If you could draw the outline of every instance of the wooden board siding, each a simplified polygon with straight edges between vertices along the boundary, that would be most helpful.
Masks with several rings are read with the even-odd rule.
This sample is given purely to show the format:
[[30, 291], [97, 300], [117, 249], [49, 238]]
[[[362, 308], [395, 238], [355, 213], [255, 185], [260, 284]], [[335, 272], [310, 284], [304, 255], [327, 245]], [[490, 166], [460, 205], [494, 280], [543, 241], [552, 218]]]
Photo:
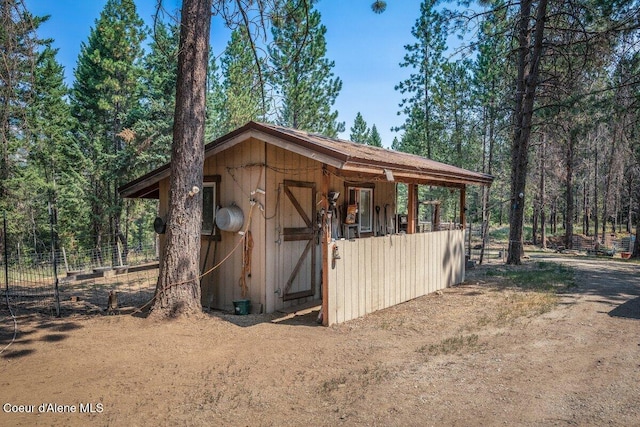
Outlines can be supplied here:
[[[316, 246], [316, 287], [314, 296], [292, 301], [283, 301], [282, 294], [291, 270], [295, 267], [304, 242], [300, 242], [301, 247], [295, 248], [295, 242], [288, 242], [286, 246], [282, 244], [282, 232], [283, 224], [287, 223], [303, 227], [304, 225], [294, 206], [290, 203], [282, 187], [284, 180], [316, 183], [316, 193], [312, 200], [308, 200], [309, 196], [308, 192], [297, 190], [295, 195], [303, 206], [314, 202], [319, 212], [322, 198], [322, 163], [272, 145], [266, 144], [266, 155], [265, 187], [269, 203], [266, 210], [266, 236], [265, 240], [267, 247], [265, 256], [266, 280], [266, 311], [269, 312], [320, 299], [321, 268], [322, 260], [321, 245]], [[379, 205], [384, 213], [384, 205], [388, 204], [395, 213], [395, 182], [375, 182], [374, 205]], [[330, 174], [329, 183], [329, 191], [337, 191], [341, 193], [338, 204], [342, 204], [345, 196], [345, 181], [340, 177]], [[310, 273], [311, 263], [308, 261], [303, 264], [299, 277], [307, 277]], [[358, 296], [358, 301], [366, 302], [364, 294]], [[290, 249], [285, 248], [288, 244]], [[292, 290], [296, 289], [294, 284]], [[280, 195], [278, 200], [278, 190]]]
[[[241, 208], [247, 222], [253, 197], [257, 202], [251, 221], [253, 244], [251, 274], [246, 280], [252, 305], [268, 313], [320, 299], [322, 295], [327, 295], [330, 323], [342, 322], [434, 291], [458, 282], [464, 274], [463, 236], [457, 231], [373, 237], [376, 233], [362, 233], [363, 238], [352, 241], [339, 241], [343, 259], [336, 262], [336, 268], [331, 268], [331, 252], [333, 244], [322, 246], [320, 236], [312, 241], [316, 258], [300, 256], [311, 251], [307, 242], [296, 239], [298, 229], [316, 228], [316, 218], [311, 218], [313, 228], [301, 208], [310, 213], [324, 205], [324, 192], [340, 191], [338, 203], [341, 209], [340, 229], [343, 219], [348, 186], [373, 188], [373, 229], [379, 231], [379, 223], [375, 217], [375, 206], [383, 216], [387, 204], [390, 216], [396, 212], [396, 183], [387, 181], [383, 168], [390, 166], [399, 182], [438, 183], [460, 189], [467, 183], [491, 184], [492, 177], [412, 157], [312, 135], [300, 131], [251, 122], [245, 127], [213, 142], [208, 148], [203, 172], [205, 176], [219, 176], [221, 180], [217, 190], [217, 204], [224, 207], [234, 204]], [[221, 240], [212, 242], [204, 271], [225, 258], [225, 263], [202, 279], [202, 302], [205, 307], [231, 310], [233, 301], [242, 298], [239, 282], [243, 269], [243, 254], [238, 233], [220, 232]], [[120, 188], [123, 196], [142, 197], [158, 185], [160, 216], [166, 217], [169, 194], [168, 165]], [[210, 236], [201, 236], [201, 261], [205, 258]], [[284, 193], [285, 180], [309, 185], [291, 186], [291, 194]], [[323, 274], [329, 282], [322, 293]], [[287, 286], [292, 300], [283, 299]], [[430, 166], [423, 171], [414, 161]], [[160, 236], [162, 252], [165, 236]], [[328, 257], [322, 265], [323, 252]], [[252, 195], [256, 189], [264, 190]]]
[[364, 239], [346, 240], [339, 240], [328, 245], [330, 255], [334, 245], [338, 245], [341, 258], [333, 262], [329, 260], [330, 270], [328, 276], [329, 290], [328, 311], [328, 325], [344, 322], [378, 310], [383, 309], [462, 282], [464, 278], [464, 234], [461, 229], [409, 235], [396, 235]]
[[[289, 242], [283, 246], [282, 228], [287, 219], [292, 226], [304, 226], [300, 215], [284, 193], [283, 184], [285, 180], [316, 183], [316, 194], [298, 189], [292, 189], [301, 204], [307, 206], [315, 203], [318, 211], [322, 197], [322, 163], [256, 139], [250, 139], [206, 158], [203, 175], [220, 175], [220, 182], [217, 192], [217, 203], [224, 208], [234, 203], [242, 209], [246, 222], [250, 207], [249, 198], [256, 187], [264, 190], [265, 194], [254, 194], [254, 198], [265, 208], [262, 212], [257, 204], [253, 211], [251, 229], [254, 245], [252, 253], [251, 276], [246, 278], [249, 291], [249, 297], [254, 307], [262, 305], [263, 312], [270, 312], [321, 299], [322, 263], [321, 245], [316, 246], [316, 285], [313, 296], [289, 301], [283, 301], [282, 293], [304, 247], [305, 242]], [[205, 276], [202, 281], [202, 306], [226, 310], [233, 310], [233, 301], [242, 298], [239, 283], [242, 270], [242, 251], [240, 246], [219, 268]], [[221, 241], [212, 243], [204, 270], [208, 270], [231, 252], [241, 238], [237, 233], [221, 232]], [[374, 206], [380, 206], [383, 215], [385, 204], [389, 204], [389, 209], [395, 213], [395, 183], [383, 181], [369, 182], [363, 179], [363, 183], [375, 184], [374, 197]], [[388, 299], [390, 295], [369, 295], [354, 287], [349, 310], [361, 315], [380, 305], [377, 299]], [[377, 245], [366, 243], [367, 249], [362, 254], [362, 260], [354, 261], [354, 266], [365, 279], [377, 277], [370, 269], [365, 268], [366, 260], [372, 257], [371, 252], [381, 250]], [[341, 193], [338, 203], [342, 205], [345, 195], [345, 180], [341, 177], [331, 174], [329, 178], [329, 191], [337, 191]], [[169, 178], [160, 181], [160, 215], [166, 217]], [[306, 260], [300, 267], [299, 277], [309, 277], [311, 270], [311, 260]], [[201, 263], [205, 259], [209, 237], [201, 236]], [[291, 292], [305, 288], [303, 283], [293, 281]], [[349, 182], [361, 182], [351, 177]], [[399, 294], [393, 301], [402, 300]], [[398, 261], [405, 258], [398, 253]], [[386, 274], [381, 268], [380, 274]]]
[[[298, 273], [294, 279], [289, 290], [290, 293], [309, 288], [309, 284], [301, 281], [315, 273], [315, 284], [314, 296], [287, 301], [283, 301], [283, 293], [293, 270], [296, 266], [307, 241], [284, 241], [283, 227], [306, 227], [304, 221], [284, 190], [284, 181], [292, 181], [308, 183], [315, 183], [315, 195], [307, 188], [295, 188], [290, 189], [296, 199], [308, 214], [313, 203], [319, 211], [318, 203], [321, 199], [322, 163], [272, 145], [266, 144], [265, 190], [269, 201], [266, 211], [265, 237], [266, 247], [265, 256], [266, 278], [266, 311], [270, 312], [320, 299], [320, 285], [321, 246], [316, 244], [316, 271], [312, 274], [312, 263], [309, 254], [299, 267]], [[315, 225], [316, 218], [310, 218]]]
[[[223, 207], [235, 204], [242, 209], [245, 221], [242, 230], [246, 226], [251, 208], [250, 202], [251, 192], [258, 188], [265, 189], [264, 159], [265, 155], [265, 143], [255, 140], [248, 140], [205, 160], [204, 175], [219, 175], [221, 179], [218, 191], [218, 204]], [[210, 306], [217, 309], [233, 310], [233, 301], [242, 298], [239, 282], [242, 272], [243, 249], [241, 244], [218, 269], [204, 277], [202, 283], [202, 302], [204, 307]], [[248, 297], [254, 306], [265, 303], [265, 219], [257, 204], [253, 209], [250, 229], [254, 243], [251, 264], [251, 276], [246, 278]], [[242, 237], [237, 233], [222, 231], [221, 241], [217, 243], [215, 263], [219, 262], [233, 250]], [[206, 270], [210, 269], [214, 264], [213, 254], [215, 242], [211, 243]], [[209, 237], [202, 235], [201, 263], [204, 259]], [[255, 199], [265, 207], [269, 195], [254, 194]]]

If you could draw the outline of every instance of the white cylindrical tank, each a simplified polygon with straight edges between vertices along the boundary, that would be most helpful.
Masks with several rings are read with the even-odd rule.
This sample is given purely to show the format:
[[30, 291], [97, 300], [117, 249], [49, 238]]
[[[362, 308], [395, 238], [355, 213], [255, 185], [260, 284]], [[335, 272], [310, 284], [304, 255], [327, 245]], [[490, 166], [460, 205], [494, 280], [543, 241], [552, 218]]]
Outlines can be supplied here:
[[216, 225], [220, 230], [224, 231], [235, 232], [240, 231], [243, 225], [244, 221], [244, 216], [241, 208], [235, 205], [230, 206], [222, 208], [217, 211], [216, 216]]

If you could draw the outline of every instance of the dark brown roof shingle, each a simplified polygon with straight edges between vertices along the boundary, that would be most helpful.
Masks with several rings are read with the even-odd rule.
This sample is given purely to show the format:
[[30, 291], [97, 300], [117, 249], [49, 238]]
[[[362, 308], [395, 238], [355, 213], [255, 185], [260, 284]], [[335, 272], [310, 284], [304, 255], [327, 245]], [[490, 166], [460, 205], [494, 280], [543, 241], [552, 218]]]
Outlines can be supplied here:
[[[206, 158], [231, 144], [253, 137], [260, 139], [269, 136], [271, 142], [285, 141], [299, 147], [301, 154], [311, 157], [319, 155], [332, 160], [336, 169], [353, 172], [364, 171], [371, 173], [372, 169], [383, 175], [386, 170], [391, 171], [396, 180], [429, 183], [446, 186], [461, 186], [469, 184], [490, 185], [493, 180], [492, 176], [438, 162], [415, 155], [356, 143], [271, 124], [250, 122], [244, 126], [206, 145], [205, 150]], [[147, 191], [162, 179], [168, 177], [170, 170], [167, 164], [119, 188], [120, 194], [124, 197], [157, 197], [157, 191]]]

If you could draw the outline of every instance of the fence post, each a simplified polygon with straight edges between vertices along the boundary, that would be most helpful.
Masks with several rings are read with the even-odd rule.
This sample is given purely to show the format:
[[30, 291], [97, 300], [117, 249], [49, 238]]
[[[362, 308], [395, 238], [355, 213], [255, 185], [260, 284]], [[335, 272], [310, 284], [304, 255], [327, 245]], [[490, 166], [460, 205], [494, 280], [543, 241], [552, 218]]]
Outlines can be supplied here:
[[123, 260], [121, 248], [121, 245], [119, 241], [117, 241], [116, 244], [117, 254], [118, 256], [119, 266], [123, 266]]
[[54, 298], [55, 298], [54, 302], [56, 310], [56, 317], [60, 317], [61, 314], [60, 311], [59, 284], [57, 268], [57, 258], [56, 254], [57, 242], [57, 234], [54, 230], [54, 224], [56, 221], [56, 217], [55, 206], [49, 201], [50, 228], [51, 236], [51, 248], [54, 276]]
[[4, 259], [5, 281], [5, 293], [8, 303], [9, 299], [9, 284], [8, 255], [7, 232], [7, 226], [6, 211], [3, 211], [3, 253]]

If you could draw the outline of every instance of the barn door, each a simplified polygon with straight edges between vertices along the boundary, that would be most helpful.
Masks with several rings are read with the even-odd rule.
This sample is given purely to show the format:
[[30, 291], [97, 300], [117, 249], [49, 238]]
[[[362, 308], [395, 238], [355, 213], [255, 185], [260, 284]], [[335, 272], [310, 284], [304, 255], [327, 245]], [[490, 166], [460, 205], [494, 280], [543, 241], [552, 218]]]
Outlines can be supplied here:
[[316, 209], [315, 200], [316, 188], [315, 183], [285, 180], [283, 184], [285, 194], [283, 212], [284, 216], [282, 226], [283, 242], [281, 246], [282, 254], [282, 278], [286, 281], [284, 285], [283, 300], [290, 300], [314, 296], [316, 287]]

